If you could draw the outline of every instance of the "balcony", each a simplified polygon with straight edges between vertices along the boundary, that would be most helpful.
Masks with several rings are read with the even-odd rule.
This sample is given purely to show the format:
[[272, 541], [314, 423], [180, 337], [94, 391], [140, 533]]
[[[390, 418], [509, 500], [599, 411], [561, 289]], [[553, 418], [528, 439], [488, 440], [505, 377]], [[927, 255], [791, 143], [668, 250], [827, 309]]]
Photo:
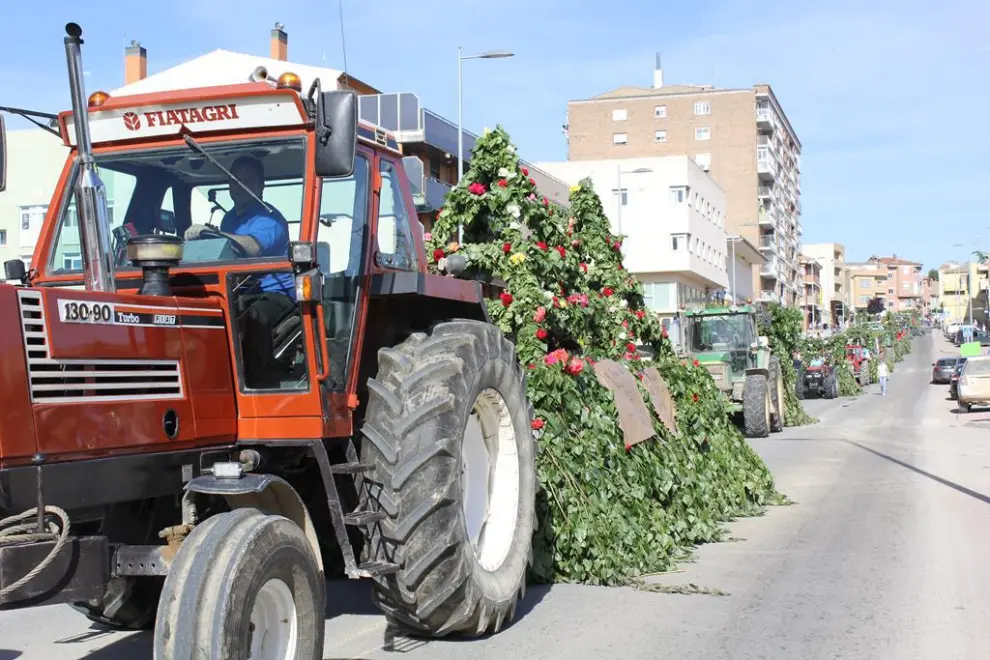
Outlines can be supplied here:
[[759, 214], [759, 225], [762, 227], [776, 228], [778, 224], [778, 218], [777, 211], [771, 208], [769, 211], [761, 211]]
[[776, 199], [776, 194], [774, 186], [762, 185], [758, 189], [758, 197], [762, 200], [767, 200], [771, 202]]
[[403, 157], [403, 165], [409, 179], [415, 205], [418, 213], [425, 213], [439, 210], [443, 205], [446, 195], [453, 188], [450, 184], [426, 175], [424, 169], [422, 160], [414, 156]]
[[780, 302], [780, 297], [778, 293], [774, 290], [761, 290], [759, 294], [758, 300], [761, 302]]
[[758, 103], [756, 107], [756, 120], [758, 128], [764, 130], [772, 131], [774, 127], [774, 122], [773, 111], [769, 103]]
[[761, 266], [761, 275], [769, 277], [778, 278], [781, 264], [777, 257], [772, 257]]
[[775, 253], [778, 252], [778, 246], [776, 236], [772, 234], [761, 236], [759, 240], [759, 248], [761, 251], [768, 250]]
[[776, 162], [772, 159], [767, 151], [762, 149], [758, 149], [757, 170], [760, 179], [766, 181], [772, 181], [776, 179], [778, 168]]

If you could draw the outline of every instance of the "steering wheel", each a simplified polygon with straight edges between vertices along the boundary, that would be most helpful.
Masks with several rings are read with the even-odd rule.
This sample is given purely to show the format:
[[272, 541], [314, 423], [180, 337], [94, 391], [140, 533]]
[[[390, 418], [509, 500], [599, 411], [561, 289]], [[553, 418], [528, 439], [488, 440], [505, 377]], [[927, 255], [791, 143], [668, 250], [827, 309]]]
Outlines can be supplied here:
[[245, 249], [237, 242], [224, 235], [214, 227], [207, 225], [194, 240], [220, 239], [226, 240], [238, 257], [245, 258], [249, 256]]

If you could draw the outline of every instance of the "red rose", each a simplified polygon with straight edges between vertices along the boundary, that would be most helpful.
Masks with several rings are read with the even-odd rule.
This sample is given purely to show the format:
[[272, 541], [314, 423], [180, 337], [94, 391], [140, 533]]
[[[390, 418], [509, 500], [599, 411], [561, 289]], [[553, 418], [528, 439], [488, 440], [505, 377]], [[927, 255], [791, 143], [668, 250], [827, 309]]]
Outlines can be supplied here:
[[545, 207], [549, 207], [549, 200], [545, 197], [543, 197], [542, 200], [543, 204]]
[[498, 182], [498, 186], [502, 188], [507, 188], [508, 184], [507, 180], [501, 178]]
[[545, 423], [543, 419], [537, 418], [531, 422], [531, 426], [533, 430], [539, 430], [543, 428]]
[[573, 357], [568, 363], [564, 370], [569, 374], [575, 376], [581, 373], [584, 367], [583, 361], [579, 358]]
[[662, 337], [664, 338], [668, 338], [668, 332], [666, 328], [663, 328], [662, 331]]
[[445, 257], [445, 253], [443, 249], [438, 248], [433, 251], [432, 255], [435, 262]]
[[536, 243], [536, 245], [539, 249], [543, 251], [547, 251], [548, 247], [546, 243], [541, 241], [540, 241]]
[[539, 306], [534, 315], [533, 320], [538, 323], [542, 322], [546, 316], [546, 310], [543, 306]]
[[529, 369], [534, 369], [536, 368], [536, 364], [531, 362], [527, 365]]
[[607, 297], [609, 297], [613, 295], [614, 291], [611, 287], [606, 287], [602, 290], [602, 294]]
[[525, 167], [521, 168], [521, 170], [522, 176], [528, 176], [529, 172], [529, 170]]
[[618, 270], [624, 270], [624, 268], [622, 264], [620, 263], [618, 266]]
[[547, 338], [548, 334], [546, 330], [542, 328], [538, 328], [535, 334], [537, 338], [541, 340], [545, 340]]
[[693, 360], [693, 365], [694, 367], [698, 367], [700, 366], [700, 362], [696, 359]]
[[[572, 240], [571, 244], [573, 248], [578, 248], [582, 242], [578, 239], [573, 239], [575, 240]], [[569, 234], [570, 236], [570, 231]]]
[[475, 195], [483, 195], [487, 190], [486, 186], [478, 182], [475, 182], [470, 184], [468, 188], [469, 192]]
[[[535, 186], [536, 185], [534, 180], [531, 178], [529, 178], [528, 181], [530, 184], [531, 185]], [[526, 171], [524, 171], [524, 175], [526, 175], [529, 173]]]
[[565, 256], [565, 248], [562, 246], [556, 246], [555, 250], [556, 249], [562, 258], [566, 257]]
[[635, 315], [636, 313], [637, 318], [641, 320], [645, 318], [645, 312], [642, 310], [636, 310]]
[[626, 344], [626, 346], [627, 350], [631, 353], [635, 353], [636, 351], [636, 346], [634, 343], [630, 342]]
[[513, 297], [509, 292], [504, 292], [500, 294], [500, 299], [504, 307], [509, 307], [513, 301]]
[[588, 268], [587, 264], [583, 263], [581, 263], [580, 266], [581, 270], [585, 273], [587, 273]]
[[693, 393], [692, 396], [692, 401], [694, 402], [696, 402], [700, 399], [699, 398], [697, 393]]
[[624, 329], [628, 329], [628, 321], [624, 320], [623, 320], [621, 324]]
[[512, 244], [507, 242], [503, 244], [503, 252], [506, 254], [510, 253], [512, 249]]

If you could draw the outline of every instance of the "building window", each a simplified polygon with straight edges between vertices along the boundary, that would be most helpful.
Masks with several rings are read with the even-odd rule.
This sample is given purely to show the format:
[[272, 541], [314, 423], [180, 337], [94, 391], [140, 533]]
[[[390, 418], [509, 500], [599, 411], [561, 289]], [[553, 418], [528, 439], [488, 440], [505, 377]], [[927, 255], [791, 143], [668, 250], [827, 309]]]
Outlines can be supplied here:
[[612, 195], [618, 197], [619, 203], [622, 206], [628, 206], [628, 193], [627, 189], [612, 189]]
[[686, 187], [682, 186], [672, 186], [670, 189], [670, 199], [672, 203], [679, 204], [684, 202], [687, 197], [687, 191]]
[[667, 109], [665, 105], [655, 106], [655, 118], [667, 118]]
[[696, 116], [709, 115], [711, 111], [710, 104], [709, 102], [699, 101], [694, 103], [694, 113]]
[[30, 213], [26, 211], [22, 211], [21, 216], [21, 230], [29, 230], [30, 226]]
[[893, 279], [894, 273], [894, 271], [889, 271], [887, 274], [887, 279]]
[[627, 121], [627, 110], [623, 108], [624, 109], [616, 109], [612, 110], [612, 121]]
[[888, 294], [891, 295], [895, 294], [894, 293], [894, 289], [893, 288], [889, 288], [888, 290]]
[[872, 286], [872, 279], [868, 278], [860, 278], [859, 283], [860, 287], [865, 288], [871, 288]]
[[613, 136], [613, 145], [625, 145], [627, 142], [627, 133], [614, 133]]
[[706, 171], [709, 171], [711, 167], [711, 153], [700, 153], [695, 156], [695, 161], [699, 168]]
[[655, 132], [655, 143], [667, 143], [667, 134], [665, 130], [659, 130]]
[[677, 252], [680, 248], [683, 237], [678, 235], [672, 235], [672, 250]]
[[0, 246], [8, 244], [7, 243], [7, 231], [5, 230], [0, 230]]
[[82, 266], [81, 253], [66, 253], [63, 257], [63, 270], [70, 271], [81, 270]]
[[695, 139], [698, 141], [705, 141], [710, 140], [711, 133], [710, 128], [706, 127], [700, 127], [695, 129]]

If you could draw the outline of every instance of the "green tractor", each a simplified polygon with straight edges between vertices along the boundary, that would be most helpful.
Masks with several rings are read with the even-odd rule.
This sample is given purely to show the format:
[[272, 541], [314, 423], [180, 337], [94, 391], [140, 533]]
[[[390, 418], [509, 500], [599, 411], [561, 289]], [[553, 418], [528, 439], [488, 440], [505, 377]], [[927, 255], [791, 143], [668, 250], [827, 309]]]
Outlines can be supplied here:
[[784, 425], [784, 386], [778, 357], [771, 355], [768, 338], [757, 335], [756, 309], [751, 305], [735, 306], [697, 306], [684, 311], [683, 316], [685, 331], [683, 337], [685, 351], [709, 371], [717, 385], [730, 401], [735, 413], [742, 416], [742, 426], [747, 437], [767, 437], [769, 433], [782, 430]]

